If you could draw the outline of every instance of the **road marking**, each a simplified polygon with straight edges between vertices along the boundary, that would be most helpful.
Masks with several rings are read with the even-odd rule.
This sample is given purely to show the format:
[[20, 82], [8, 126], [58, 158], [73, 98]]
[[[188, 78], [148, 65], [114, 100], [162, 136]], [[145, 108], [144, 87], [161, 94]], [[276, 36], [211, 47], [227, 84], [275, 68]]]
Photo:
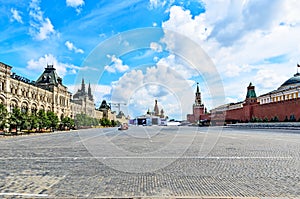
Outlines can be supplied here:
[[0, 196], [18, 196], [33, 197], [48, 197], [48, 195], [46, 194], [33, 194], [19, 193], [0, 193]]
[[179, 157], [173, 156], [123, 156], [92, 156], [90, 157], [26, 157], [0, 157], [0, 160], [45, 160], [66, 159], [72, 159], [76, 160], [91, 159], [218, 159], [216, 160], [229, 159], [237, 160], [244, 159], [291, 159], [295, 158], [290, 156], [284, 157], [279, 157], [275, 156], [267, 157], [261, 157], [241, 156], [236, 156], [238, 157], [232, 156], [227, 157], [225, 156], [211, 156], [207, 157], [199, 156], [182, 156], [184, 157], [178, 156]]

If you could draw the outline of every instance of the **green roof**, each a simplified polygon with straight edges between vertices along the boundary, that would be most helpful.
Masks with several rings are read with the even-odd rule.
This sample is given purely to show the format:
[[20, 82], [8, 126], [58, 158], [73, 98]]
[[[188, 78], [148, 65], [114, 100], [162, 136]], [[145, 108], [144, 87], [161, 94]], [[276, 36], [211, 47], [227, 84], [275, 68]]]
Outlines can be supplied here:
[[253, 88], [255, 88], [252, 84], [251, 82], [248, 87], [247, 92], [246, 98], [257, 98], [255, 91], [255, 89]]
[[56, 70], [53, 66], [54, 65], [47, 65], [47, 66], [42, 74], [38, 79], [36, 82], [37, 85], [57, 85], [62, 83], [62, 79], [57, 75]]

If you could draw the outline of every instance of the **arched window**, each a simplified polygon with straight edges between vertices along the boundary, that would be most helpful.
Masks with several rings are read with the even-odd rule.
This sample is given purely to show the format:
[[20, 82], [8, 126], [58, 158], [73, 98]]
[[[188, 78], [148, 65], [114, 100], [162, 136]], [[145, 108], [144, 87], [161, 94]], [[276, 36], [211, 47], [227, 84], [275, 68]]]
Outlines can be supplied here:
[[27, 113], [28, 111], [28, 106], [27, 102], [23, 102], [21, 106], [21, 112], [23, 113]]

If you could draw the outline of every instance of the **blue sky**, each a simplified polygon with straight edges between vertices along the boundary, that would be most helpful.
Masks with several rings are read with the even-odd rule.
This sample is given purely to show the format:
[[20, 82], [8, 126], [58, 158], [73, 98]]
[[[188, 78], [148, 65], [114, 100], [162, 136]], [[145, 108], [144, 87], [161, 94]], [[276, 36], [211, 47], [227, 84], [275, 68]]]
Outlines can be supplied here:
[[[204, 104], [210, 109], [219, 104], [244, 100], [247, 85], [251, 82], [256, 86], [256, 91], [258, 95], [275, 89], [296, 72], [296, 66], [300, 59], [300, 19], [299, 15], [300, 3], [296, 0], [283, 1], [255, 0], [234, 1], [226, 0], [189, 0], [183, 1], [169, 0], [135, 0], [129, 1], [105, 0], [97, 1], [75, 0], [14, 0], [8, 1], [0, 0], [0, 61], [13, 66], [13, 71], [35, 81], [48, 63], [54, 64], [59, 74], [71, 92], [75, 92], [78, 83], [82, 77], [92, 84], [97, 106], [104, 99], [115, 102], [127, 103], [123, 111], [132, 116], [140, 115], [153, 108], [155, 99], [159, 100], [159, 106], [172, 118], [184, 119], [186, 114], [191, 112], [196, 82], [200, 82]], [[211, 62], [207, 61], [200, 48], [206, 53]]]

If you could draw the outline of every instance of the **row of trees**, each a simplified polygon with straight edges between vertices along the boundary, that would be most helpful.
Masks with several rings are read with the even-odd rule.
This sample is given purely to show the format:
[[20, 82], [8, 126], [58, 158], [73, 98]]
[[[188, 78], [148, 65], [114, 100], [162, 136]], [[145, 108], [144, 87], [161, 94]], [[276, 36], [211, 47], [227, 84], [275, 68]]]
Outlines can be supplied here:
[[1, 130], [9, 128], [9, 132], [17, 133], [18, 131], [29, 130], [40, 131], [44, 130], [48, 130], [52, 131], [58, 129], [72, 128], [74, 125], [74, 120], [68, 117], [61, 118], [60, 122], [58, 117], [54, 112], [50, 111], [45, 112], [44, 110], [39, 110], [38, 112], [34, 112], [30, 114], [26, 111], [22, 111], [18, 108], [15, 108], [9, 113], [6, 108], [3, 104], [0, 104], [0, 128]]
[[[266, 117], [262, 119], [262, 118], [253, 117], [250, 122], [254, 123], [267, 122], [279, 122], [279, 118], [276, 116], [272, 117], [274, 118], [269, 119]], [[290, 117], [286, 116], [284, 120], [282, 121], [285, 122], [298, 122], [296, 121], [300, 122], [300, 118], [297, 120], [294, 115], [290, 115]]]
[[120, 123], [118, 121], [110, 120], [107, 118], [98, 119], [90, 117], [85, 114], [77, 114], [75, 118], [75, 126], [78, 128], [87, 127], [98, 126], [100, 125], [104, 127], [112, 127], [120, 125]]
[[80, 114], [76, 115], [74, 120], [69, 117], [64, 117], [59, 120], [58, 116], [54, 112], [50, 111], [45, 112], [44, 110], [40, 110], [31, 114], [26, 111], [22, 111], [18, 108], [14, 108], [9, 114], [6, 107], [2, 104], [0, 104], [0, 130], [9, 129], [9, 132], [14, 133], [25, 130], [30, 131], [34, 131], [39, 132], [43, 130], [48, 130], [53, 131], [57, 129], [64, 130], [64, 129], [81, 128], [85, 128], [102, 125], [106, 127], [119, 125], [119, 123], [112, 120], [112, 121], [106, 118], [103, 118], [100, 120], [90, 117], [85, 114]]

